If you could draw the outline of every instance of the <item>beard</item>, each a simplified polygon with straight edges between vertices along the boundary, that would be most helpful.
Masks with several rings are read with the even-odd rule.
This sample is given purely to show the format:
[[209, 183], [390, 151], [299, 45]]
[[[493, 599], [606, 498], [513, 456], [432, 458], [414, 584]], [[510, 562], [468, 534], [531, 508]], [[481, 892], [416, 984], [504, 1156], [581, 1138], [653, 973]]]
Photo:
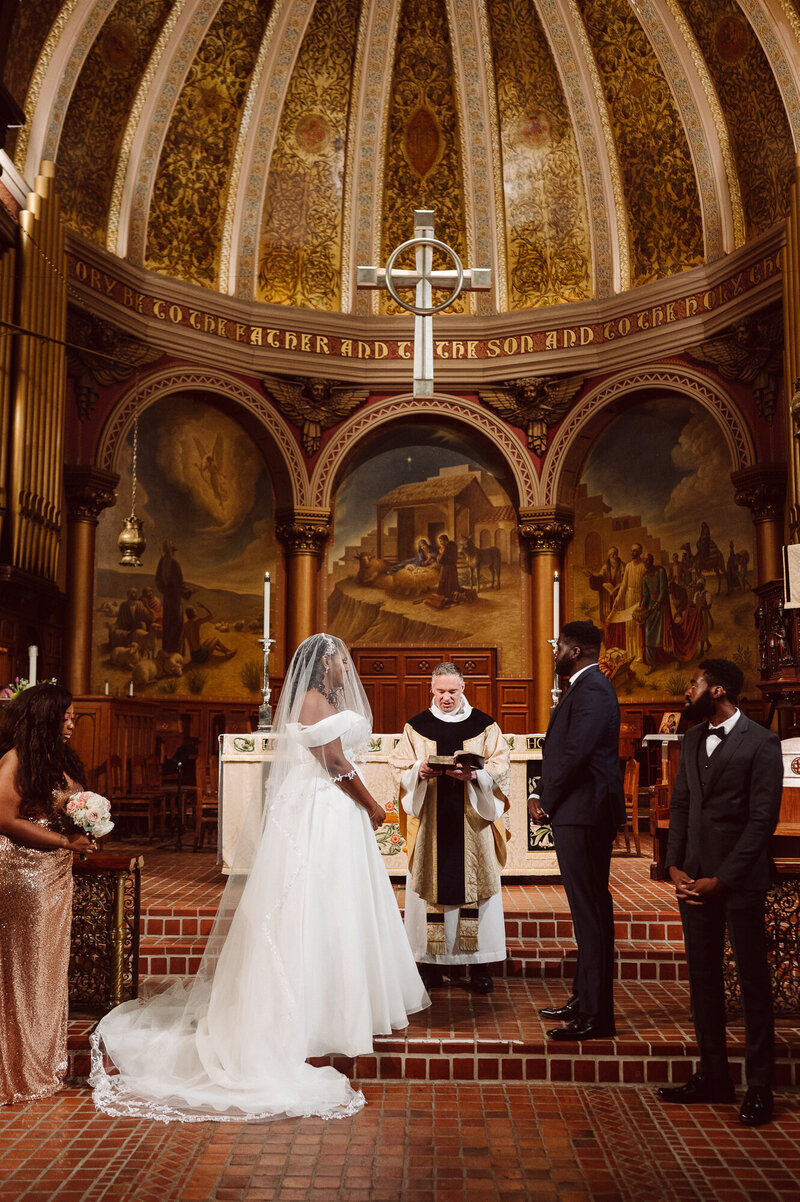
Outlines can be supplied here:
[[696, 723], [709, 720], [714, 712], [714, 700], [710, 692], [706, 691], [701, 694], [693, 703], [686, 706], [684, 712], [688, 720]]

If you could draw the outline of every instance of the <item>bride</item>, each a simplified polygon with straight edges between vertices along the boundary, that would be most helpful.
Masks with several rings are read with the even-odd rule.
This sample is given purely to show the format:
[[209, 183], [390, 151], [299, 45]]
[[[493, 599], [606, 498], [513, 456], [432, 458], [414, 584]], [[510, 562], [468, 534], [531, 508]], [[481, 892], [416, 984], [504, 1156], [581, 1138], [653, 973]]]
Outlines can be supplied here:
[[92, 1036], [92, 1082], [96, 1107], [111, 1115], [148, 1117], [162, 1121], [259, 1120], [286, 1115], [338, 1117], [356, 1113], [366, 1102], [333, 1067], [313, 1067], [306, 1060], [335, 1052], [353, 1056], [371, 1052], [373, 1036], [407, 1026], [407, 1016], [430, 1004], [412, 956], [390, 883], [373, 835], [386, 816], [365, 787], [356, 765], [369, 748], [372, 712], [344, 644], [324, 633], [302, 642], [289, 666], [275, 717], [275, 753], [266, 788], [264, 812], [242, 836], [235, 863], [251, 858], [250, 873], [230, 876], [197, 977], [169, 982], [165, 991], [120, 1005], [102, 1019]]

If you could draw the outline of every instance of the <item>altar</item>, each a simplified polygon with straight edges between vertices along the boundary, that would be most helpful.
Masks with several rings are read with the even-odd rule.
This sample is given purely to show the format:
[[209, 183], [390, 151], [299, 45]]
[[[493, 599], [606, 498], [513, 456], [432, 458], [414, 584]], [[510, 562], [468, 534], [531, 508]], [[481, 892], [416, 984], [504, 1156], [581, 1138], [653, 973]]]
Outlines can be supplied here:
[[[254, 731], [251, 735], [227, 734], [219, 735], [219, 859], [224, 874], [237, 871], [236, 852], [244, 816], [251, 807], [262, 807], [266, 777], [272, 756], [272, 734]], [[508, 859], [502, 874], [506, 879], [559, 875], [550, 826], [538, 826], [527, 814], [527, 799], [533, 780], [540, 774], [543, 734], [506, 736], [511, 748], [510, 809], [506, 816], [511, 837], [507, 845]], [[373, 734], [367, 759], [360, 767], [367, 787], [386, 812], [386, 822], [376, 833], [376, 840], [390, 875], [403, 878], [407, 867], [405, 843], [398, 826], [398, 801], [388, 757], [401, 736], [397, 734]]]

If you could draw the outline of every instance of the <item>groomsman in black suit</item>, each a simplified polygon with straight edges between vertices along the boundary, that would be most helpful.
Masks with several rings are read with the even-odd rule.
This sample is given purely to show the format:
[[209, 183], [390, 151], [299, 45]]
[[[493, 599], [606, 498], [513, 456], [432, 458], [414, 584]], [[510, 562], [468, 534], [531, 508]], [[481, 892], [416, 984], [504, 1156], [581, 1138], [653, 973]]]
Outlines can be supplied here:
[[693, 1015], [700, 1056], [699, 1070], [682, 1087], [658, 1089], [658, 1096], [671, 1103], [733, 1102], [735, 1094], [729, 1075], [726, 1046], [723, 971], [724, 934], [727, 927], [740, 979], [746, 1036], [745, 1058], [747, 1089], [739, 1117], [744, 1124], [757, 1127], [772, 1120], [773, 1109], [774, 1022], [764, 920], [765, 900], [771, 877], [769, 843], [779, 818], [783, 773], [780, 743], [777, 735], [748, 719], [736, 705], [743, 681], [742, 671], [733, 663], [723, 659], [701, 660], [686, 696], [687, 716], [697, 723], [685, 736], [671, 800], [670, 824], [665, 864], [680, 904], [688, 965]]
[[613, 1003], [614, 933], [613, 904], [608, 884], [614, 835], [625, 817], [624, 794], [619, 761], [620, 712], [615, 690], [597, 666], [603, 632], [591, 622], [577, 621], [563, 625], [556, 646], [556, 670], [561, 677], [569, 676], [569, 687], [552, 712], [543, 749], [543, 766], [537, 792], [529, 798], [529, 811], [536, 821], [551, 824], [559, 866], [572, 916], [578, 956], [573, 996], [563, 1006], [541, 1010], [543, 1017], [567, 1021], [567, 1026], [546, 1032], [552, 1041], [571, 1041], [614, 1036], [615, 1030]]

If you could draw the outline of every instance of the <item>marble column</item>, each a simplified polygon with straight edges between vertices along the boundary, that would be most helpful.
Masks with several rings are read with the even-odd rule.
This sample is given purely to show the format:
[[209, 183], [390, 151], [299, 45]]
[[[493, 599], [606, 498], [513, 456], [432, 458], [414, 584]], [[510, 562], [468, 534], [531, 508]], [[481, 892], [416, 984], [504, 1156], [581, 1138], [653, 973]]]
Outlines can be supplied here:
[[321, 629], [319, 582], [319, 571], [322, 555], [331, 531], [329, 509], [297, 509], [277, 513], [276, 536], [283, 543], [285, 551], [287, 588], [286, 599], [287, 626], [286, 633], [286, 663], [303, 640]]
[[67, 609], [65, 639], [65, 685], [76, 696], [90, 693], [94, 599], [95, 546], [99, 512], [116, 503], [115, 489], [120, 476], [93, 466], [64, 466], [64, 484], [67, 507], [67, 538], [66, 581]]
[[564, 596], [563, 569], [565, 550], [574, 533], [574, 515], [570, 510], [558, 507], [519, 510], [519, 534], [528, 544], [531, 565], [532, 645], [534, 710], [533, 718], [535, 731], [542, 731], [546, 729], [553, 700], [551, 695], [554, 679], [554, 655], [549, 641], [563, 620], [563, 613], [554, 615], [554, 576], [557, 571], [561, 582], [559, 593], [562, 607]]
[[787, 482], [787, 467], [785, 463], [762, 463], [732, 474], [731, 479], [734, 486], [736, 503], [751, 510], [755, 530], [756, 550], [756, 578], [753, 585], [758, 586], [783, 578], [784, 512]]

